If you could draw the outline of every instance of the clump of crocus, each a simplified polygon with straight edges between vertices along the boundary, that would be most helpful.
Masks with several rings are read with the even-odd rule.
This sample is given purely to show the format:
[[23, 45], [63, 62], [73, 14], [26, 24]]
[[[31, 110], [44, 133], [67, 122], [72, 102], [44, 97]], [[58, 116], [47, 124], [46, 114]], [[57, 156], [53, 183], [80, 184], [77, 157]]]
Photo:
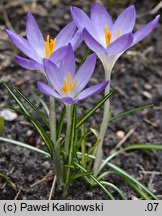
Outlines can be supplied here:
[[[96, 53], [102, 62], [105, 72], [105, 80], [110, 80], [111, 76], [111, 72], [114, 65], [116, 61], [126, 50], [134, 45], [150, 34], [159, 22], [160, 16], [158, 16], [150, 22], [145, 25], [134, 33], [132, 32], [135, 24], [136, 14], [135, 8], [133, 5], [126, 8], [118, 17], [114, 24], [112, 18], [106, 10], [102, 5], [98, 3], [94, 3], [91, 9], [90, 18], [80, 9], [76, 7], [71, 7], [71, 14], [75, 23], [79, 29], [79, 30], [83, 32], [83, 38], [88, 47]], [[99, 135], [100, 143], [98, 146], [97, 155], [94, 168], [96, 174], [96, 171], [101, 161], [102, 155], [102, 146], [104, 138], [108, 124], [109, 110], [109, 99], [104, 106], [104, 113]], [[110, 86], [109, 84], [105, 90], [105, 96], [109, 92]]]
[[[73, 21], [63, 28], [55, 38], [51, 38], [48, 34], [45, 40], [44, 40], [43, 36], [34, 18], [30, 12], [27, 14], [26, 23], [26, 33], [27, 39], [25, 39], [11, 30], [6, 30], [7, 33], [9, 37], [13, 42], [24, 54], [30, 58], [31, 59], [28, 59], [18, 56], [15, 57], [15, 61], [21, 66], [27, 69], [34, 70], [39, 70], [44, 71], [43, 62], [43, 58], [45, 58], [50, 59], [50, 60], [55, 62], [56, 64], [59, 63], [60, 59], [64, 57], [65, 51], [65, 46], [67, 46], [70, 42], [73, 47], [74, 50], [79, 46], [82, 40], [82, 36], [80, 32], [78, 31], [77, 31], [75, 23]], [[61, 49], [61, 53], [60, 51], [58, 56], [58, 53], [59, 49]]]
[[106, 81], [83, 90], [89, 81], [94, 71], [96, 63], [96, 55], [94, 54], [90, 55], [80, 68], [76, 74], [75, 58], [74, 53], [74, 52], [70, 44], [67, 48], [66, 54], [64, 58], [62, 60], [59, 68], [52, 62], [48, 59], [44, 59], [44, 64], [45, 72], [49, 82], [51, 85], [51, 87], [47, 86], [47, 85], [41, 82], [37, 82], [37, 86], [40, 91], [47, 95], [58, 99], [62, 101], [66, 104], [75, 104], [80, 100], [84, 99], [100, 92], [107, 86], [109, 81]]

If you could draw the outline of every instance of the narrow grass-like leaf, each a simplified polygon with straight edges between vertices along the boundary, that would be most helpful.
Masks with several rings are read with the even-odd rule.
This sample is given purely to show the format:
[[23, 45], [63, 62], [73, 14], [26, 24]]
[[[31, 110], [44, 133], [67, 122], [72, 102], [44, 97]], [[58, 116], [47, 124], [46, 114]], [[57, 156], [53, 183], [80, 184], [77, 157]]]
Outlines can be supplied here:
[[16, 89], [15, 90], [26, 102], [37, 114], [47, 127], [50, 128], [49, 123], [46, 118], [45, 119], [43, 112], [42, 114], [28, 98], [20, 91], [21, 90]]
[[36, 100], [38, 100], [44, 109], [47, 115], [49, 116], [49, 109], [47, 105], [43, 99], [34, 93], [32, 93], [33, 97], [35, 97]]
[[17, 146], [25, 148], [33, 152], [39, 153], [48, 157], [51, 157], [49, 153], [47, 152], [32, 146], [28, 144], [24, 143], [14, 140], [2, 137], [0, 137], [0, 141], [6, 142], [14, 145], [18, 145]]
[[64, 107], [61, 114], [60, 119], [57, 126], [57, 130], [56, 134], [57, 140], [60, 138], [63, 125], [65, 116], [66, 114], [66, 106], [64, 106]]
[[0, 174], [0, 178], [2, 178], [15, 190], [16, 190], [16, 186], [8, 177], [1, 173]]
[[113, 188], [117, 193], [118, 191], [118, 193], [123, 200], [127, 200], [127, 199], [124, 194], [118, 187], [111, 183], [106, 181], [100, 181], [100, 183], [107, 186]]
[[2, 134], [4, 129], [4, 118], [0, 116], [0, 134]]
[[151, 144], [153, 145], [149, 144], [135, 144], [137, 145], [132, 145], [122, 149], [116, 152], [109, 156], [104, 160], [103, 161], [100, 167], [99, 168], [98, 173], [102, 171], [101, 170], [106, 166], [106, 164], [118, 155], [124, 152], [134, 150], [161, 150], [162, 152], [162, 145], [158, 144], [159, 145]]
[[130, 181], [134, 184], [138, 186], [140, 188], [151, 197], [155, 200], [157, 200], [157, 197], [147, 188], [137, 180], [131, 176], [125, 171], [117, 166], [111, 163], [107, 163], [107, 166], [117, 173], [117, 174], [127, 182], [129, 183]]
[[42, 138], [46, 145], [48, 150], [51, 155], [52, 156], [53, 156], [54, 146], [50, 138], [46, 132], [36, 120], [32, 118], [32, 117], [25, 107], [24, 106], [21, 101], [15, 93], [3, 80], [2, 82], [3, 84], [13, 98], [17, 103], [21, 109], [24, 115], [34, 126]]
[[[102, 189], [111, 200], [115, 200], [111, 193], [105, 188], [103, 184], [99, 183], [101, 182], [97, 180], [93, 175], [89, 175], [90, 178]], [[76, 167], [81, 171], [85, 173], [86, 172], [88, 172], [85, 168], [80, 165], [79, 163], [73, 162]]]
[[109, 119], [110, 124], [111, 122], [123, 117], [124, 117], [131, 114], [136, 112], [139, 111], [143, 110], [147, 108], [151, 108], [155, 105], [151, 104], [147, 104], [147, 105], [140, 106], [133, 109], [129, 110], [125, 112], [123, 112]]
[[116, 92], [118, 91], [115, 89], [114, 89], [112, 90], [104, 97], [103, 98], [102, 100], [101, 100], [91, 109], [82, 117], [78, 123], [77, 122], [76, 128], [78, 128], [92, 115], [94, 115], [92, 114], [96, 112], [96, 110], [98, 110], [106, 101], [107, 100]]

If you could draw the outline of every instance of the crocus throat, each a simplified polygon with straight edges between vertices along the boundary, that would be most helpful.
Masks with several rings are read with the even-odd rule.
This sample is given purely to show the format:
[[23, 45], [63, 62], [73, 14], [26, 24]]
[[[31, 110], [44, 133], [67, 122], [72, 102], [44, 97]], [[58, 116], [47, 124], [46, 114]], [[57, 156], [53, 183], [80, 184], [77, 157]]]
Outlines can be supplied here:
[[72, 81], [72, 78], [70, 73], [68, 73], [67, 77], [68, 78], [64, 80], [64, 84], [62, 88], [62, 91], [67, 95], [75, 88], [77, 81], [77, 80]]
[[[112, 35], [112, 34], [109, 30], [108, 26], [105, 26], [104, 30], [105, 38], [106, 46], [107, 48], [110, 44], [111, 39]], [[119, 28], [116, 36], [116, 40], [117, 39], [120, 37], [121, 33], [120, 29]]]
[[56, 43], [56, 38], [54, 39], [50, 39], [50, 37], [51, 36], [47, 35], [47, 40], [45, 42], [45, 53], [47, 60], [54, 51]]

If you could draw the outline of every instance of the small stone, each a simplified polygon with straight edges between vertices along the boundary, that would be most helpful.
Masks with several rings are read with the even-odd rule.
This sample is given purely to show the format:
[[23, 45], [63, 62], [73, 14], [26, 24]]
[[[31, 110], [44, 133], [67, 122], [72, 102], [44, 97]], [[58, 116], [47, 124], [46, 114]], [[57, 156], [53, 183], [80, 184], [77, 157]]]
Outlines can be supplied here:
[[149, 99], [153, 97], [152, 96], [148, 91], [143, 91], [142, 94], [145, 98]]
[[152, 89], [152, 85], [148, 83], [147, 82], [144, 86], [144, 89], [149, 91], [150, 90]]
[[125, 136], [125, 132], [121, 130], [120, 130], [116, 132], [117, 138], [121, 139]]
[[47, 161], [46, 161], [41, 165], [47, 170], [49, 170], [51, 166], [49, 162]]
[[32, 182], [33, 181], [33, 177], [34, 176], [30, 175], [28, 177], [28, 182]]
[[17, 117], [18, 116], [17, 113], [14, 112], [8, 109], [6, 109], [1, 111], [0, 112], [0, 116], [1, 116], [7, 121], [14, 121]]
[[30, 130], [28, 130], [26, 134], [27, 136], [31, 136], [33, 132]]
[[22, 80], [20, 80], [16, 82], [15, 86], [17, 87], [21, 87], [24, 83], [24, 81]]

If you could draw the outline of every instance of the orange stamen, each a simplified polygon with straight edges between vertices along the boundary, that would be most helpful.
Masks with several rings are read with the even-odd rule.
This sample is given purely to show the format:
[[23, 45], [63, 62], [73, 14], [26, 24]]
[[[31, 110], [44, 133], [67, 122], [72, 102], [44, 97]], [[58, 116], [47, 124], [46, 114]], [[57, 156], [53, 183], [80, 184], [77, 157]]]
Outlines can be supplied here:
[[104, 31], [106, 44], [106, 47], [109, 46], [112, 35], [113, 34], [109, 31], [108, 26], [105, 26]]
[[47, 35], [47, 40], [45, 42], [45, 52], [46, 58], [49, 58], [50, 56], [54, 51], [54, 50], [56, 43], [56, 38], [54, 39], [50, 39], [50, 37], [51, 36]]
[[67, 80], [64, 80], [64, 84], [62, 88], [62, 91], [67, 94], [66, 95], [70, 94], [68, 93], [70, 92], [75, 88], [77, 81], [78, 80], [74, 80], [74, 82], [72, 82], [71, 74], [69, 73], [68, 72]]

